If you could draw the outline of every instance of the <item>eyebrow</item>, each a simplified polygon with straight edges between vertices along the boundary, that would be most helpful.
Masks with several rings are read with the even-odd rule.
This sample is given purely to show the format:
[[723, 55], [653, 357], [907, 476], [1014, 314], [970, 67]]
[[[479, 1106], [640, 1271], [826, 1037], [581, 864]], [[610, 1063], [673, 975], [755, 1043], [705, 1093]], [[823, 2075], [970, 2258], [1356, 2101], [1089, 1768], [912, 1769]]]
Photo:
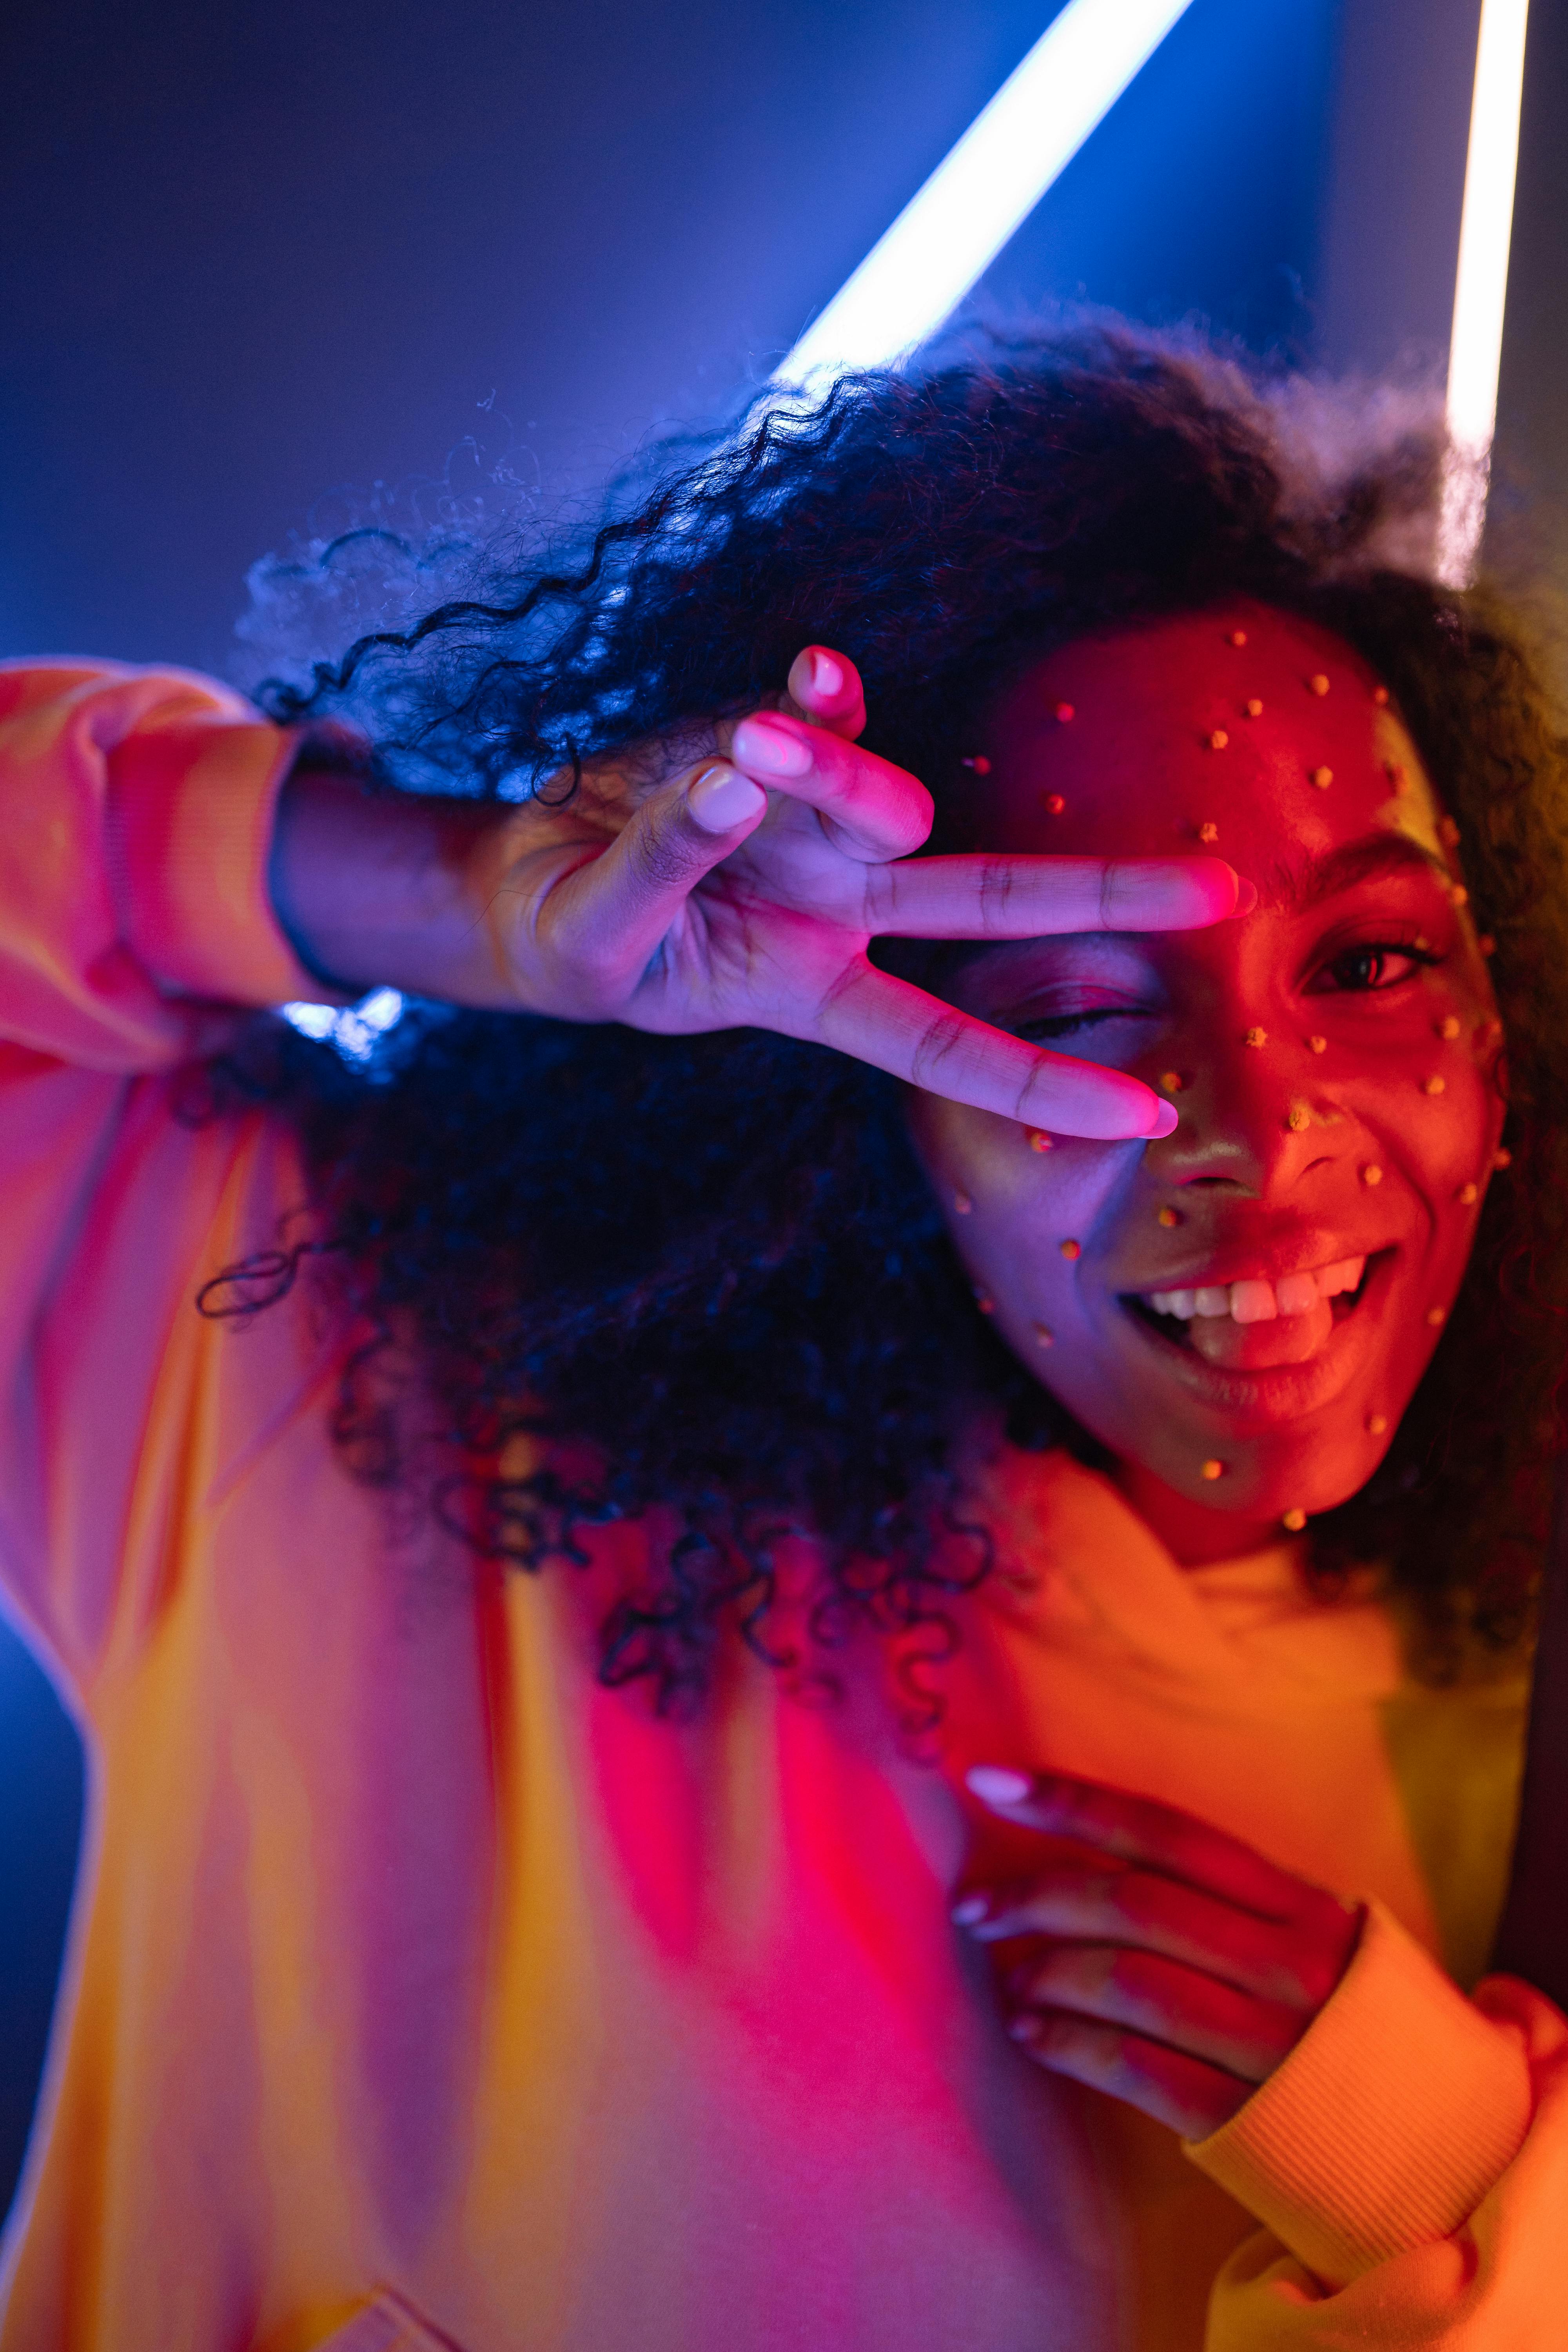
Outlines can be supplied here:
[[1417, 872], [1447, 885], [1451, 877], [1440, 858], [1406, 835], [1378, 834], [1343, 845], [1298, 864], [1281, 865], [1270, 870], [1267, 892], [1289, 909], [1301, 913], [1357, 885], [1402, 873]]

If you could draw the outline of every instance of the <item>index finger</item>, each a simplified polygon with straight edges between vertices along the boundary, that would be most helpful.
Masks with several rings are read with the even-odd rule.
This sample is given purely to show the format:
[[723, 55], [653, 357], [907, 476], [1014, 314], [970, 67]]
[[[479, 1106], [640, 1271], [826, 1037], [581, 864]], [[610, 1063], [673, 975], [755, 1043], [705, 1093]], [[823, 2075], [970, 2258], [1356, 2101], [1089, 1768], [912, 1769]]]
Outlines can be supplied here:
[[1223, 859], [1205, 856], [1113, 860], [1023, 854], [984, 853], [910, 858], [867, 869], [868, 928], [876, 934], [920, 938], [1014, 940], [1057, 934], [1100, 931], [1157, 931], [1199, 928], [1250, 909], [1257, 889]]
[[1251, 1846], [1181, 1809], [1105, 1784], [1059, 1773], [1027, 1775], [978, 1765], [965, 1776], [972, 1791], [1010, 1822], [1082, 1842], [1118, 1860], [1140, 1864], [1274, 1922], [1288, 1923], [1300, 1915], [1304, 1898], [1325, 1893], [1275, 1865]]

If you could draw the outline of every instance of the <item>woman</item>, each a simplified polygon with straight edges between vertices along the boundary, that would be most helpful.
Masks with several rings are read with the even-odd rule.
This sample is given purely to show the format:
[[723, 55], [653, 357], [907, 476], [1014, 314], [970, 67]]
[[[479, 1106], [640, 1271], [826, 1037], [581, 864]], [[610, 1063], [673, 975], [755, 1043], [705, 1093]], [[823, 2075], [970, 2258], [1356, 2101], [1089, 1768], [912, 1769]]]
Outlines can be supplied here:
[[[1518, 1765], [1522, 1622], [1560, 1356], [1563, 836], [1557, 740], [1511, 637], [1387, 552], [1424, 511], [1418, 450], [1334, 476], [1307, 465], [1281, 405], [1201, 352], [1084, 331], [905, 382], [873, 378], [715, 451], [616, 518], [579, 571], [491, 564], [482, 592], [266, 698], [287, 733], [200, 680], [78, 665], [5, 677], [5, 1569], [15, 1605], [77, 1698], [96, 1762], [94, 1822], [62, 2030], [13, 2241], [5, 2346], [915, 2347], [1547, 2346], [1563, 2340], [1548, 2228], [1568, 2163], [1563, 2019], [1524, 1985], [1479, 1977], [1501, 1894]], [[388, 984], [426, 1001], [358, 1067], [242, 1009]]]

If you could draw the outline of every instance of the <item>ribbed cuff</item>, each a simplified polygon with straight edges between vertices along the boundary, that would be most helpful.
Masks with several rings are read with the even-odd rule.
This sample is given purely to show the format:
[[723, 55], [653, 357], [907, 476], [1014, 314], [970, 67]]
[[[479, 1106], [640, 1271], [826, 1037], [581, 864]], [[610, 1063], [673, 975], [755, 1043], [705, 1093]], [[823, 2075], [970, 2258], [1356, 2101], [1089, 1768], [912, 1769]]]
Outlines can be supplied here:
[[1338, 2287], [1400, 2252], [1446, 2237], [1467, 2219], [1517, 2153], [1530, 2123], [1531, 2091], [1527, 2061], [1518, 2037], [1485, 2020], [1381, 1905], [1372, 1902], [1354, 1957], [1342, 1980], [1296, 2047], [1227, 2125], [1200, 2141], [1182, 2143], [1190, 2160], [1261, 2221], [1325, 2285]]
[[297, 737], [266, 723], [221, 719], [175, 724], [129, 736], [110, 757], [110, 799], [122, 936], [137, 961], [168, 993], [231, 1003], [267, 1006], [322, 992], [293, 951], [271, 908], [268, 874], [277, 802], [297, 751]]

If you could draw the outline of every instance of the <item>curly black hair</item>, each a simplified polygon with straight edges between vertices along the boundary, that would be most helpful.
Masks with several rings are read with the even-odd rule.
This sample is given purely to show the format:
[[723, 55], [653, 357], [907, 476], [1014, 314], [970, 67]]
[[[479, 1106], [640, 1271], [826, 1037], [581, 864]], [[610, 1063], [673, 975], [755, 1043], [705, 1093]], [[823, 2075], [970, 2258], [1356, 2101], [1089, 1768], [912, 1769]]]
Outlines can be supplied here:
[[[914, 371], [851, 376], [819, 402], [763, 403], [736, 428], [617, 497], [594, 537], [553, 555], [521, 531], [442, 545], [468, 567], [464, 593], [258, 691], [279, 719], [353, 722], [370, 786], [507, 798], [573, 775], [584, 757], [774, 694], [804, 642], [841, 646], [865, 677], [871, 748], [923, 777], [938, 800], [937, 845], [966, 840], [965, 748], [982, 709], [1022, 666], [1074, 636], [1243, 594], [1315, 620], [1348, 639], [1386, 680], [1453, 815], [1507, 1026], [1511, 1175], [1492, 1185], [1461, 1298], [1382, 1468], [1363, 1492], [1312, 1524], [1311, 1559], [1326, 1586], [1352, 1561], [1381, 1561], [1426, 1628], [1434, 1674], [1468, 1642], [1517, 1639], [1540, 1562], [1568, 1304], [1568, 817], [1563, 742], [1521, 630], [1490, 598], [1436, 585], [1428, 554], [1441, 442], [1376, 399], [1265, 376], [1201, 341], [1101, 320], [1040, 328]], [[345, 1374], [335, 1429], [359, 1475], [394, 1483], [414, 1475], [394, 1367], [415, 1364], [450, 1450], [437, 1496], [483, 1556], [537, 1569], [604, 1516], [647, 1515], [662, 1535], [644, 1589], [620, 1596], [604, 1626], [601, 1672], [612, 1682], [647, 1675], [662, 1706], [699, 1691], [724, 1625], [797, 1671], [796, 1647], [769, 1641], [779, 1531], [809, 1529], [824, 1564], [813, 1634], [827, 1643], [851, 1622], [945, 1627], [943, 1597], [984, 1573], [990, 1538], [965, 1517], [963, 1448], [987, 1424], [1025, 1444], [1095, 1450], [979, 1315], [909, 1144], [897, 1086], [825, 1050], [749, 1031], [679, 1039], [419, 1005], [359, 1065], [270, 1025], [226, 1067], [226, 1087], [282, 1097], [301, 1127], [313, 1190], [312, 1234], [368, 1334]], [[206, 1297], [207, 1311], [248, 1313], [288, 1285], [300, 1251], [229, 1274]], [[359, 565], [425, 559], [373, 533], [321, 550], [304, 569], [328, 583]]]

